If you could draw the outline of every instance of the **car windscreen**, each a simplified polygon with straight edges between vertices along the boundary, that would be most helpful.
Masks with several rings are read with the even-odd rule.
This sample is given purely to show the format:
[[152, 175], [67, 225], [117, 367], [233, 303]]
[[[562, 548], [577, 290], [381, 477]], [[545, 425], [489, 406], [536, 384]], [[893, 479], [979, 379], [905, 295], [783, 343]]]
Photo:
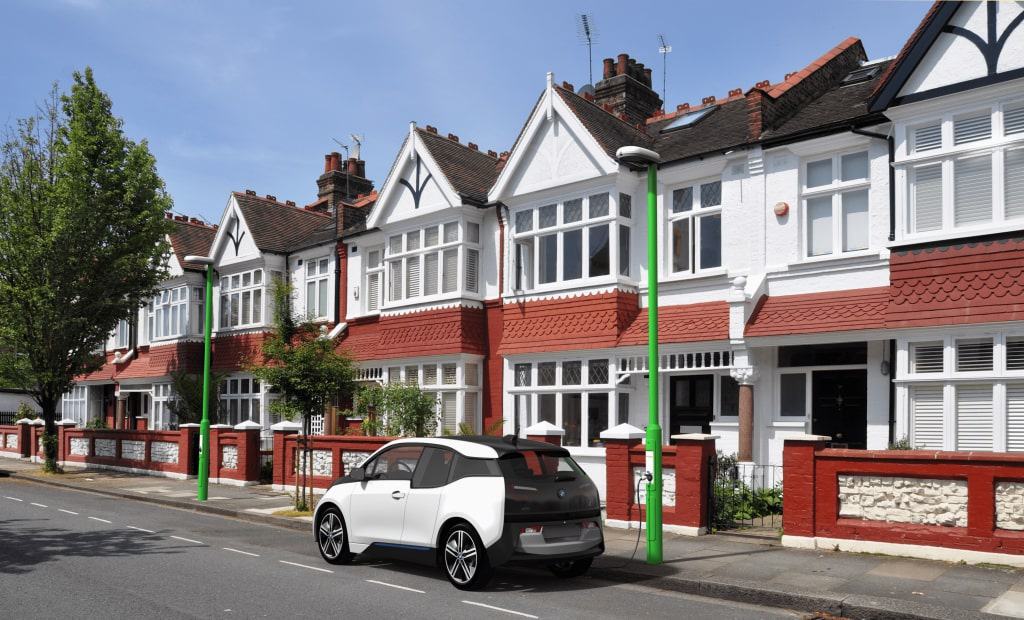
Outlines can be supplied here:
[[561, 453], [532, 450], [521, 450], [504, 455], [498, 460], [503, 476], [510, 482], [533, 483], [531, 482], [572, 480], [578, 478], [585, 478], [585, 475], [572, 458]]

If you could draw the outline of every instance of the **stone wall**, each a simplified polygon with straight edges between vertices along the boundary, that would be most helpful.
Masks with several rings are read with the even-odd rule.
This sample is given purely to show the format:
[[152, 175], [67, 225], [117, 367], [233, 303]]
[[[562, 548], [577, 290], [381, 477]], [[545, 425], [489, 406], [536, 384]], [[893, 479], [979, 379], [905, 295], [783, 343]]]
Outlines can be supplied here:
[[[662, 488], [663, 501], [663, 506], [676, 506], [676, 473], [674, 469], [662, 469], [663, 489]], [[635, 496], [637, 482], [646, 471], [644, 467], [633, 467], [633, 483], [632, 492]], [[646, 483], [640, 485], [640, 505], [646, 504]]]
[[238, 469], [238, 447], [233, 445], [227, 445], [221, 447], [221, 462], [220, 466], [225, 469], [230, 469], [234, 470]]
[[[332, 454], [330, 450], [312, 450], [312, 471], [314, 476], [322, 476], [329, 477], [333, 475]], [[307, 466], [304, 451], [298, 450], [297, 457], [299, 464], [299, 471], [306, 471]]]
[[1010, 530], [1024, 530], [1024, 482], [1016, 481], [1002, 481], [996, 483], [995, 492], [995, 506], [996, 528]]
[[839, 517], [878, 521], [959, 527], [967, 527], [967, 500], [968, 492], [966, 480], [896, 477], [839, 475]]
[[16, 450], [18, 447], [18, 436], [14, 434], [7, 434], [5, 438], [5, 446], [7, 449]]
[[84, 437], [74, 437], [70, 439], [70, 454], [77, 456], [89, 456], [89, 439]]
[[137, 440], [122, 440], [121, 445], [122, 453], [121, 458], [126, 460], [143, 461], [145, 460], [145, 441]]
[[94, 442], [95, 456], [100, 457], [107, 457], [112, 458], [116, 457], [116, 448], [117, 440], [113, 439], [95, 439]]
[[173, 442], [167, 442], [155, 441], [151, 443], [151, 461], [165, 463], [178, 463], [179, 457], [179, 447], [177, 443]]
[[351, 470], [361, 465], [369, 456], [373, 452], [367, 451], [349, 451], [347, 450], [342, 452], [341, 459], [343, 470], [342, 475], [346, 475], [351, 472]]

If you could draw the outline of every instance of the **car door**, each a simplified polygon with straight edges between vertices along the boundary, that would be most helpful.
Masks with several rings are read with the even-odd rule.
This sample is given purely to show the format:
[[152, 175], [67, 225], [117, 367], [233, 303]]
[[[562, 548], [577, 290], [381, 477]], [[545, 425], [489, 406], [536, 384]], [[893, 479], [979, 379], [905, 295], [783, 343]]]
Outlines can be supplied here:
[[376, 542], [387, 543], [400, 543], [402, 534], [408, 495], [412, 478], [423, 450], [422, 446], [404, 446], [400, 445], [380, 453], [366, 465], [366, 477], [352, 494], [350, 514], [350, 536], [354, 542], [368, 544]]
[[425, 447], [411, 482], [405, 514], [402, 543], [408, 545], [431, 547], [435, 545], [434, 529], [439, 518], [438, 514], [442, 495], [445, 491], [454, 456], [452, 450], [436, 447]]

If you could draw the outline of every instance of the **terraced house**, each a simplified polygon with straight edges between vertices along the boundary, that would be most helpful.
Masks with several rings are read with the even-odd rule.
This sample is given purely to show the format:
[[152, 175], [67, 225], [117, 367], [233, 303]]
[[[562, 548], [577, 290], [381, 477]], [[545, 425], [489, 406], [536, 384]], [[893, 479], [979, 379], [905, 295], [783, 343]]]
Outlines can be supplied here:
[[[238, 351], [257, 341], [268, 317], [266, 284], [275, 273], [293, 279], [297, 308], [323, 321], [329, 337], [359, 361], [363, 380], [410, 382], [436, 393], [442, 432], [461, 428], [520, 434], [540, 421], [562, 429], [562, 441], [603, 485], [602, 432], [624, 423], [642, 427], [647, 418], [645, 395], [649, 372], [662, 374], [660, 409], [666, 444], [678, 432], [714, 433], [723, 449], [744, 461], [780, 463], [783, 438], [800, 433], [828, 434], [836, 445], [877, 449], [904, 438], [919, 448], [1024, 450], [1024, 329], [1020, 328], [1024, 258], [1024, 14], [1018, 3], [935, 3], [896, 58], [871, 59], [857, 38], [843, 40], [801, 70], [695, 103], [666, 107], [652, 87], [652, 71], [625, 54], [604, 61], [601, 81], [580, 91], [549, 76], [510, 151], [500, 154], [414, 123], [376, 195], [357, 164], [329, 156], [317, 203], [303, 208], [248, 194], [233, 194], [217, 231], [206, 233], [219, 273], [216, 364], [234, 370]], [[646, 260], [645, 175], [616, 162], [615, 150], [632, 144], [659, 152], [658, 202], [661, 358], [656, 369], [646, 363], [648, 266]], [[267, 387], [233, 374], [224, 399], [239, 399], [238, 417], [265, 420]], [[126, 364], [113, 359], [103, 379], [130, 393], [135, 374], [116, 374], [154, 356], [158, 344], [148, 331]], [[150, 379], [149, 418], [156, 425], [157, 381]], [[173, 335], [179, 348], [189, 343], [192, 323]], [[192, 310], [201, 300], [179, 297], [177, 303]], [[191, 292], [188, 268], [176, 284]], [[96, 390], [98, 375], [80, 383]]]

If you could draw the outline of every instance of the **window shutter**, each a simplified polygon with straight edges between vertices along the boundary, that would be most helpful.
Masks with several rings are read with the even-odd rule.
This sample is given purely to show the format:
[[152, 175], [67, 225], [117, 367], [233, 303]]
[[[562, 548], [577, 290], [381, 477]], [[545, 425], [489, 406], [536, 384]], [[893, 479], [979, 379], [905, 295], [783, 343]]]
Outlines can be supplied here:
[[956, 372], [992, 371], [993, 367], [993, 343], [991, 339], [963, 339], [956, 342]]
[[375, 311], [379, 309], [380, 287], [380, 279], [381, 273], [377, 272], [369, 275], [367, 289], [367, 307], [369, 311]]
[[954, 145], [958, 145], [988, 139], [991, 135], [991, 114], [988, 110], [981, 114], [963, 118], [959, 118], [954, 121]]
[[424, 295], [433, 295], [437, 294], [438, 278], [438, 253], [431, 253], [424, 256], [423, 277], [423, 291]]
[[437, 364], [428, 364], [423, 366], [423, 381], [425, 385], [437, 385]]
[[1007, 451], [1016, 452], [1024, 451], [1024, 384], [1018, 383], [1011, 383], [1006, 386], [1007, 398], [1006, 412], [1007, 418]]
[[1024, 370], [1024, 338], [1020, 337], [1012, 337], [1007, 339], [1006, 346], [1006, 370]]
[[418, 297], [420, 293], [420, 261], [418, 256], [414, 256], [406, 259], [406, 297]]
[[987, 155], [962, 159], [954, 162], [954, 217], [956, 225], [992, 221], [992, 162], [991, 155]]
[[911, 372], [916, 374], [919, 373], [941, 373], [943, 370], [943, 344], [941, 343], [923, 343], [911, 345], [912, 365]]
[[441, 395], [441, 406], [442, 428], [446, 431], [453, 433], [457, 432], [457, 394], [454, 392], [443, 392]]
[[401, 300], [402, 296], [402, 260], [397, 260], [388, 262], [389, 268], [389, 300], [394, 301]]
[[934, 123], [936, 124], [916, 128], [914, 131], [914, 153], [941, 148], [942, 139], [941, 130], [941, 123]]
[[930, 384], [912, 386], [910, 390], [911, 394], [911, 435], [912, 443], [915, 449], [943, 449], [943, 386]]
[[472, 292], [478, 292], [478, 265], [479, 251], [467, 248], [465, 258], [466, 258], [465, 273], [465, 286], [467, 291]]
[[914, 232], [921, 232], [941, 229], [942, 224], [942, 168], [940, 164], [917, 167], [914, 172], [914, 201], [913, 224]]
[[807, 230], [808, 256], [817, 256], [832, 253], [833, 217], [832, 196], [807, 199]]
[[956, 450], [983, 450], [990, 451], [993, 447], [993, 417], [992, 384], [986, 385], [970, 385], [956, 386]]
[[1024, 133], [1024, 104], [1019, 104], [1014, 106], [1009, 106], [1004, 109], [1003, 119], [1004, 129], [1004, 135], [1010, 135]]
[[442, 383], [445, 385], [456, 385], [456, 364], [442, 364]]
[[464, 416], [463, 414], [464, 423], [471, 427], [474, 433], [478, 432], [476, 424], [476, 415], [478, 394], [475, 392], [466, 392], [464, 398]]
[[1006, 151], [1004, 161], [1005, 214], [1007, 218], [1012, 218], [1024, 216], [1024, 149], [1019, 148]]
[[450, 293], [455, 291], [457, 287], [457, 267], [458, 251], [454, 249], [443, 251], [443, 272], [442, 293]]

